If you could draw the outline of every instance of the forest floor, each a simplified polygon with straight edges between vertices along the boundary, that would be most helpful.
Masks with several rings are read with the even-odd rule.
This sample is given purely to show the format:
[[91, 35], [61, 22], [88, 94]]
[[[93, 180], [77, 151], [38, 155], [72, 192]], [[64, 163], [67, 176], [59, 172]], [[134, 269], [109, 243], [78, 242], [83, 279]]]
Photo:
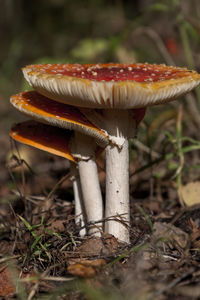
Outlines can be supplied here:
[[[64, 159], [52, 156], [25, 146], [16, 146], [9, 140], [8, 135], [9, 128], [6, 109], [1, 119], [1, 144], [2, 149], [0, 157], [0, 267], [0, 299], [98, 299], [164, 300], [171, 299], [200, 299], [200, 206], [181, 207], [175, 182], [167, 175], [161, 179], [152, 176], [152, 168], [147, 168], [139, 174], [133, 172], [134, 168], [132, 161], [130, 182], [131, 202], [131, 223], [130, 230], [131, 242], [129, 246], [119, 243], [112, 235], [102, 234], [102, 238], [92, 237], [79, 237], [80, 228], [75, 225], [72, 187], [70, 182], [69, 165]], [[99, 173], [103, 191], [105, 176], [103, 158], [99, 160]]]

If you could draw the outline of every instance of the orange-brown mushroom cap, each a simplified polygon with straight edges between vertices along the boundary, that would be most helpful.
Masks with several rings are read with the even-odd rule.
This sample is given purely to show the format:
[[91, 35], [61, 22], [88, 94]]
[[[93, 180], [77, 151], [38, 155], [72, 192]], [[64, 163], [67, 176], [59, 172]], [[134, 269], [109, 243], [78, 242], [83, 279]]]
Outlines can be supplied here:
[[200, 82], [200, 75], [194, 71], [190, 71], [185, 68], [178, 68], [173, 66], [159, 65], [153, 65], [145, 63], [131, 64], [111, 64], [50, 64], [30, 65], [23, 68], [24, 75], [28, 82], [40, 93], [52, 99], [75, 106], [97, 108], [106, 108], [125, 109], [138, 108], [166, 102], [173, 100], [195, 88]]
[[71, 132], [63, 129], [44, 124], [34, 121], [25, 121], [25, 122], [15, 125], [10, 132], [10, 136], [15, 140], [19, 142], [39, 149], [68, 159], [74, 162], [77, 160], [72, 156], [69, 146], [71, 136]]
[[105, 146], [108, 142], [108, 138], [105, 132], [97, 127], [91, 122], [80, 112], [78, 108], [65, 104], [53, 101], [42, 95], [34, 91], [20, 93], [11, 97], [11, 104], [17, 109], [21, 112], [32, 117], [40, 122], [46, 123], [55, 126], [68, 129], [75, 130], [79, 131], [96, 138], [100, 145]]

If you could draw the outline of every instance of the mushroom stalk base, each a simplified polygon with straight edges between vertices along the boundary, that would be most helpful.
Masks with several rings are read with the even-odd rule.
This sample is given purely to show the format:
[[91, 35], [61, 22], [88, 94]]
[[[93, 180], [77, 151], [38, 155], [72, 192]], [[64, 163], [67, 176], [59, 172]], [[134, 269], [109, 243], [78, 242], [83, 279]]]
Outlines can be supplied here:
[[87, 135], [83, 135], [79, 132], [75, 132], [75, 138], [71, 148], [72, 148], [72, 153], [74, 157], [77, 157], [78, 161], [78, 165], [83, 199], [84, 211], [85, 211], [87, 223], [89, 222], [88, 233], [97, 236], [101, 236], [102, 229], [103, 207], [103, 203], [99, 181], [98, 172], [97, 166], [95, 160], [95, 150], [96, 146], [93, 139]]
[[110, 218], [111, 220], [106, 221], [105, 226], [105, 232], [109, 233], [113, 235], [121, 241], [129, 243], [129, 227], [130, 219], [129, 196], [129, 166], [128, 143], [126, 139], [120, 151], [118, 147], [110, 145], [106, 147], [106, 210], [105, 208], [106, 213], [105, 218]]
[[81, 160], [78, 164], [82, 190], [84, 202], [84, 205], [87, 217], [87, 222], [90, 224], [89, 227], [88, 233], [97, 236], [101, 236], [102, 229], [103, 207], [101, 192], [99, 183], [98, 172], [96, 163], [93, 158], [92, 158], [87, 161]]
[[[83, 198], [81, 189], [81, 185], [78, 170], [76, 164], [72, 163], [71, 164], [70, 168], [71, 172], [71, 178], [73, 189], [74, 194], [75, 210], [75, 224], [76, 222], [77, 226], [84, 227], [86, 222], [85, 221], [86, 216], [85, 213], [83, 203]], [[84, 228], [79, 231], [80, 236], [85, 236], [86, 234], [86, 229]]]
[[[110, 144], [106, 148], [106, 190], [105, 227], [106, 232], [113, 235], [121, 241], [129, 243], [130, 208], [129, 205], [129, 159], [128, 138], [134, 136], [136, 131], [136, 123], [133, 116], [133, 112], [130, 110], [105, 110], [104, 113], [106, 128], [110, 138]], [[107, 220], [108, 217], [111, 220]]]

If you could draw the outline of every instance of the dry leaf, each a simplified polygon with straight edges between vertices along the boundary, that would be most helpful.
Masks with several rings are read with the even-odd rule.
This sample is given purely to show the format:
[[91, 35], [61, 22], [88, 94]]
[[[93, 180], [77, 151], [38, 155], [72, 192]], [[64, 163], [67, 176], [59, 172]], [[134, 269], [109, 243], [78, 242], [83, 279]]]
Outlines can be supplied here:
[[69, 273], [75, 276], [84, 277], [93, 277], [99, 269], [105, 266], [106, 265], [106, 261], [103, 259], [97, 259], [91, 260], [83, 259], [79, 261], [79, 262], [69, 266], [68, 267], [67, 269]]
[[197, 182], [191, 182], [181, 187], [181, 192], [182, 198], [184, 202], [187, 206], [191, 206], [200, 203], [200, 181], [195, 181]]
[[154, 231], [153, 236], [158, 240], [164, 238], [166, 238], [170, 243], [174, 244], [174, 242], [176, 243], [183, 249], [187, 246], [188, 240], [188, 234], [183, 231], [179, 228], [174, 226], [175, 225], [158, 222], [155, 222], [154, 225]]
[[86, 266], [90, 266], [94, 268], [100, 268], [106, 265], [106, 261], [104, 259], [100, 259], [90, 260], [84, 259], [79, 262], [80, 263]]
[[51, 230], [55, 232], [60, 232], [58, 233], [63, 232], [65, 231], [65, 225], [64, 225], [66, 222], [66, 220], [56, 220], [52, 222], [51, 225], [49, 225], [47, 229]]
[[87, 254], [88, 258], [90, 256], [96, 256], [100, 255], [105, 247], [101, 238], [97, 237], [90, 237], [84, 241], [77, 250], [78, 251], [83, 254], [83, 253]]
[[15, 289], [11, 279], [11, 277], [9, 273], [9, 272], [6, 267], [4, 268], [2, 268], [0, 272], [0, 296], [9, 296], [7, 295], [13, 294], [15, 293]]
[[190, 234], [190, 238], [192, 245], [192, 247], [196, 248], [200, 248], [200, 239], [199, 241], [200, 235], [200, 229], [192, 219], [193, 218], [191, 218], [190, 217], [189, 224], [192, 229], [192, 233]]
[[68, 266], [67, 271], [71, 274], [75, 276], [82, 277], [92, 277], [96, 275], [96, 271], [95, 268], [91, 267], [92, 266], [87, 266], [80, 263], [79, 263], [72, 265]]
[[102, 238], [98, 237], [90, 237], [81, 244], [80, 247], [77, 248], [77, 250], [83, 254], [87, 254], [87, 257], [89, 257], [101, 255], [111, 255], [117, 251], [118, 247], [118, 243], [117, 239], [113, 236], [109, 234], [105, 234]]

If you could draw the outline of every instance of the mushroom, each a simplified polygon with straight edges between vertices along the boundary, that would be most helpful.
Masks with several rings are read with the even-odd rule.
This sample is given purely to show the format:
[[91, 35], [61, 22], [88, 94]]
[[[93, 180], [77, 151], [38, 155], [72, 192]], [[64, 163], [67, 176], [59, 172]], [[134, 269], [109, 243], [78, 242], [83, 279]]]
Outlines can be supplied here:
[[[81, 112], [98, 127], [108, 133], [109, 143], [106, 148], [106, 202], [105, 217], [110, 219], [106, 220], [105, 231], [112, 234], [120, 240], [125, 242], [129, 242], [129, 237], [128, 226], [130, 222], [129, 199], [129, 168], [128, 145], [128, 138], [135, 135], [137, 125], [133, 115], [134, 113], [132, 109], [143, 108], [156, 104], [163, 103], [173, 100], [195, 88], [200, 82], [200, 75], [194, 71], [190, 71], [185, 68], [179, 68], [171, 66], [161, 65], [153, 65], [145, 63], [129, 64], [118, 64], [111, 63], [107, 64], [50, 64], [30, 65], [23, 68], [24, 76], [33, 88], [40, 93], [54, 100], [75, 106], [82, 107]], [[109, 218], [117, 215], [114, 220]]]
[[[80, 183], [75, 162], [77, 161], [72, 155], [70, 149], [70, 140], [72, 136], [72, 131], [67, 131], [62, 129], [37, 122], [32, 120], [30, 121], [26, 121], [22, 123], [15, 125], [10, 132], [10, 136], [15, 140], [19, 142], [36, 148], [65, 158], [71, 161], [71, 165], [70, 169], [71, 173], [71, 179], [73, 187], [74, 194], [75, 208], [75, 220], [76, 224], [82, 227], [86, 226], [85, 225], [84, 215], [83, 213], [84, 209], [82, 201], [82, 197]], [[81, 237], [86, 234], [85, 227], [80, 232]]]
[[[77, 162], [80, 176], [81, 186], [84, 202], [84, 206], [86, 214], [87, 220], [90, 223], [102, 220], [103, 216], [103, 202], [98, 177], [98, 172], [95, 160], [95, 155], [96, 143], [94, 142], [94, 138], [102, 145], [106, 145], [108, 142], [105, 133], [101, 131], [81, 114], [77, 108], [68, 105], [53, 101], [33, 91], [28, 92], [23, 92], [11, 97], [11, 104], [17, 109], [23, 113], [41, 122], [49, 124], [66, 129], [74, 130], [74, 135], [73, 140], [71, 137], [70, 146], [71, 155]], [[91, 225], [89, 231], [90, 234], [100, 235], [100, 231], [102, 230], [102, 222], [98, 225]], [[52, 140], [54, 134], [52, 128]], [[95, 229], [99, 227], [99, 232]], [[78, 202], [75, 206], [79, 206]], [[78, 184], [75, 181], [74, 184]], [[67, 133], [66, 138], [67, 140]]]

